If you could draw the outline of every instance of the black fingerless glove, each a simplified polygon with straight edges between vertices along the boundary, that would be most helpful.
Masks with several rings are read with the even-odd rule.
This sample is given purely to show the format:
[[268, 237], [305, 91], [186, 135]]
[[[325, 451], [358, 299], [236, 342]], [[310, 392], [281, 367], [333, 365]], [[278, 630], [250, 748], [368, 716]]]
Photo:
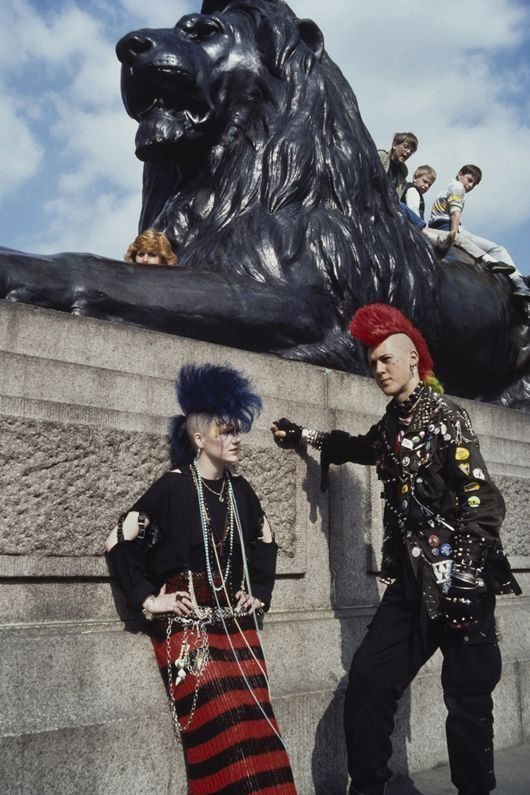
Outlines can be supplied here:
[[468, 595], [462, 596], [460, 591], [457, 596], [452, 594], [450, 589], [447, 595], [443, 596], [440, 603], [444, 618], [448, 624], [454, 627], [465, 626], [476, 623], [480, 615], [480, 609], [483, 595], [475, 592], [470, 592]]
[[477, 622], [480, 616], [483, 597], [486, 589], [483, 581], [472, 574], [454, 571], [451, 580], [451, 585], [447, 593], [442, 598], [440, 604], [445, 619], [451, 626], [469, 625]]
[[274, 422], [274, 425], [280, 430], [285, 432], [285, 437], [281, 438], [274, 437], [277, 444], [281, 447], [287, 449], [296, 449], [301, 445], [302, 435], [302, 427], [292, 422], [285, 418], [282, 418]]

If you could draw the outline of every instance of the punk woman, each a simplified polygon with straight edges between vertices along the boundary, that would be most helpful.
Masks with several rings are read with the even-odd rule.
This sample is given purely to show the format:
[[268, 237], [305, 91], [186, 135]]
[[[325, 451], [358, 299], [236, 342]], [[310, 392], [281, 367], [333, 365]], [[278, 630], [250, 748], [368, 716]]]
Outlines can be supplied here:
[[184, 747], [190, 795], [262, 793], [296, 794], [288, 756], [271, 706], [267, 670], [258, 630], [258, 617], [269, 608], [274, 583], [277, 547], [262, 507], [249, 482], [229, 470], [238, 458], [241, 433], [249, 430], [262, 402], [252, 391], [248, 380], [234, 369], [208, 364], [183, 366], [176, 383], [177, 397], [184, 413], [173, 418], [170, 424], [171, 469], [159, 478], [119, 521], [106, 542], [112, 569], [130, 605], [147, 619], [156, 658], [167, 688], [174, 724]]

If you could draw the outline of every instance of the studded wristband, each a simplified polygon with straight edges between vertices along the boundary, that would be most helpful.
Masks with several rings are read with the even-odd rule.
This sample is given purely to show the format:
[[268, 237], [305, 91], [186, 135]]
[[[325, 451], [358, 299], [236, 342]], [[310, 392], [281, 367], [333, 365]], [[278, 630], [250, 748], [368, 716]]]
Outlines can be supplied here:
[[145, 513], [139, 511], [137, 520], [138, 530], [138, 538], [142, 540], [145, 536], [146, 528], [148, 524], [148, 518]]
[[303, 427], [302, 430], [302, 441], [319, 451], [321, 450], [325, 439], [327, 435], [325, 432], [320, 431]]

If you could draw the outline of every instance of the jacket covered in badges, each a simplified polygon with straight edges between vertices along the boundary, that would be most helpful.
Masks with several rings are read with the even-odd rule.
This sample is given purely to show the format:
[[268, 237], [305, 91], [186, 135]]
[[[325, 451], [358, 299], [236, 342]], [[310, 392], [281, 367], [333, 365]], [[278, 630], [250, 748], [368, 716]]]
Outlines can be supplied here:
[[322, 447], [322, 467], [350, 462], [376, 466], [378, 475], [383, 484], [383, 496], [385, 501], [381, 577], [386, 583], [395, 580], [402, 569], [404, 555], [408, 557], [421, 588], [428, 616], [438, 618], [440, 596], [449, 590], [453, 566], [483, 581], [483, 589], [503, 593], [521, 593], [520, 589], [511, 571], [500, 541], [499, 532], [505, 513], [504, 499], [488, 474], [468, 414], [462, 408], [421, 382], [404, 404], [391, 401], [383, 418], [364, 435], [353, 436], [342, 431], [332, 431], [324, 440]]

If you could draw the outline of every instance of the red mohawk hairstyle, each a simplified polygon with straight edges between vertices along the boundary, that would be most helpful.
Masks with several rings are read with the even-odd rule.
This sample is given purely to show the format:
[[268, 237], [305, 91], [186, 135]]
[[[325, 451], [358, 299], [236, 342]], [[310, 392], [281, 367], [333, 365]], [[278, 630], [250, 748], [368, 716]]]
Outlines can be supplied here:
[[372, 347], [380, 344], [391, 335], [401, 333], [407, 335], [413, 343], [419, 355], [418, 368], [420, 379], [430, 384], [437, 391], [442, 391], [436, 388], [439, 383], [433, 373], [433, 360], [423, 335], [397, 308], [381, 303], [375, 303], [364, 306], [357, 310], [351, 321], [349, 329], [351, 336], [359, 340], [367, 347]]

